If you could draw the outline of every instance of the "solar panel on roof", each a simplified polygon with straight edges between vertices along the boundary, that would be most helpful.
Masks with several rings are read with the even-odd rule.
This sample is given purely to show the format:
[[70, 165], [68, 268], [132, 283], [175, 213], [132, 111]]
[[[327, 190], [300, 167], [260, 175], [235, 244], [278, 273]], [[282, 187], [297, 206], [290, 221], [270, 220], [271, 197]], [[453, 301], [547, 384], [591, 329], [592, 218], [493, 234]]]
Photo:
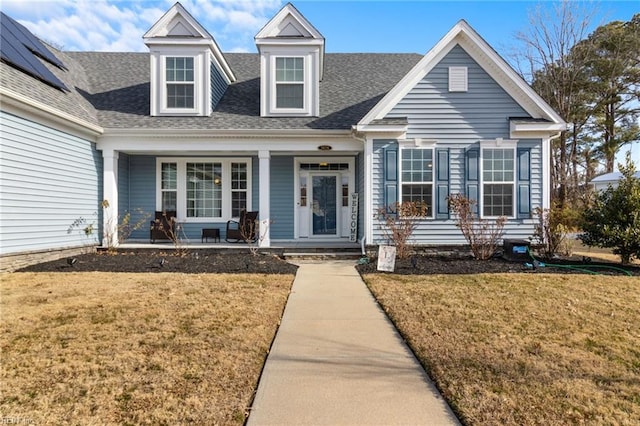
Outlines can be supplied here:
[[58, 89], [68, 91], [67, 87], [36, 57], [36, 55], [44, 60], [61, 69], [66, 70], [64, 64], [60, 61], [32, 34], [23, 26], [15, 21], [4, 13], [0, 12], [0, 35], [1, 39], [0, 50], [0, 57], [3, 61], [24, 72]]

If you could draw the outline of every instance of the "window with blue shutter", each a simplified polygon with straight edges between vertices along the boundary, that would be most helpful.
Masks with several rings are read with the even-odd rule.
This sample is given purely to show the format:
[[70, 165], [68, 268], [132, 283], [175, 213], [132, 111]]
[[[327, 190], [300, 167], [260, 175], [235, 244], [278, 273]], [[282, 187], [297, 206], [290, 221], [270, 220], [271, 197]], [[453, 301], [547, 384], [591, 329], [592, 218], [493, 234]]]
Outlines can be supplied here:
[[384, 204], [388, 213], [394, 212], [396, 204], [398, 200], [398, 153], [397, 146], [389, 146], [384, 149]]
[[436, 219], [449, 219], [449, 214], [448, 200], [449, 194], [449, 149], [436, 149]]
[[531, 150], [528, 148], [519, 148], [517, 151], [517, 166], [518, 170], [517, 195], [517, 201], [518, 205], [517, 212], [517, 217], [520, 219], [526, 219], [531, 217], [531, 202], [530, 198], [531, 180], [531, 172], [530, 168], [531, 160]]
[[465, 173], [465, 182], [466, 198], [476, 201], [473, 207], [473, 213], [477, 215], [479, 211], [479, 169], [480, 171], [479, 164], [480, 151], [476, 148], [466, 150]]

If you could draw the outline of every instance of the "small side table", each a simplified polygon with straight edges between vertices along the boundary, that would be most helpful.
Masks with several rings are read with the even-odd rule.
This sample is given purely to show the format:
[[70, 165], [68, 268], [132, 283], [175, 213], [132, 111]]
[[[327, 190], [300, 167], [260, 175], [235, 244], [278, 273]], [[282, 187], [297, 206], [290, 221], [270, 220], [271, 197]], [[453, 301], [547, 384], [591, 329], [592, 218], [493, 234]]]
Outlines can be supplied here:
[[205, 243], [205, 238], [208, 241], [209, 238], [213, 238], [215, 243], [216, 242], [220, 242], [220, 230], [217, 228], [213, 229], [202, 229], [201, 242]]

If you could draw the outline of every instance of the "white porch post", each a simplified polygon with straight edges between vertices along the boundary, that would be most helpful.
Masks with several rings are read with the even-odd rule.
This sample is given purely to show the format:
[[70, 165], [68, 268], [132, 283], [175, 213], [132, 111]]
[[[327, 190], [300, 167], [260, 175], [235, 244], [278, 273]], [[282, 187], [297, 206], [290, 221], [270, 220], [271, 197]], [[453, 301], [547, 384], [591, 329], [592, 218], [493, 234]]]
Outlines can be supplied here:
[[103, 200], [108, 201], [108, 206], [103, 208], [103, 238], [102, 245], [106, 247], [117, 245], [118, 241], [117, 227], [118, 217], [118, 152], [111, 150], [103, 150]]
[[259, 247], [270, 247], [270, 152], [267, 150], [261, 150], [259, 153], [259, 208], [260, 228]]
[[359, 202], [365, 207], [360, 210], [364, 212], [364, 230], [363, 235], [365, 239], [365, 244], [372, 245], [373, 241], [373, 195], [372, 191], [373, 185], [373, 140], [366, 138], [365, 143], [364, 156], [365, 154], [364, 163], [364, 199]]

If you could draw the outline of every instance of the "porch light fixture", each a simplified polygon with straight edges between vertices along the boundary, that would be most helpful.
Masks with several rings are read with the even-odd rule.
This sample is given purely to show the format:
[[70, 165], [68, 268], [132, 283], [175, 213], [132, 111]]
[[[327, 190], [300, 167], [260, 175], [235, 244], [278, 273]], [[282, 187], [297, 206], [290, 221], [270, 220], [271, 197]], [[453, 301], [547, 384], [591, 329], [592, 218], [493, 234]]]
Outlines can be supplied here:
[[332, 150], [332, 146], [328, 145], [322, 145], [318, 146], [318, 149], [322, 151], [327, 151]]

